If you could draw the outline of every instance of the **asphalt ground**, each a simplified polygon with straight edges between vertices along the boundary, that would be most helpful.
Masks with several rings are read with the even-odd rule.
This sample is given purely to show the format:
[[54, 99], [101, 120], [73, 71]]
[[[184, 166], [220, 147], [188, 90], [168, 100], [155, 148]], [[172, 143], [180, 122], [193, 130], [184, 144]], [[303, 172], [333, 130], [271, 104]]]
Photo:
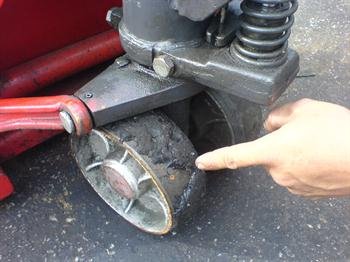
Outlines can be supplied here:
[[[16, 193], [5, 202], [0, 203], [0, 261], [181, 261], [258, 261], [262, 260], [305, 261], [344, 261], [350, 259], [350, 198], [320, 200], [314, 201], [291, 195], [284, 189], [276, 185], [265, 171], [259, 167], [243, 169], [232, 175], [211, 175], [208, 182], [208, 191], [199, 210], [190, 224], [165, 237], [158, 237], [145, 234], [131, 226], [115, 213], [101, 200], [84, 179], [69, 154], [68, 139], [66, 135], [61, 135], [7, 163], [3, 166], [16, 185]], [[350, 1], [301, 0], [290, 44], [301, 55], [301, 69], [300, 76], [276, 104], [281, 104], [304, 97], [333, 102], [350, 107]]]

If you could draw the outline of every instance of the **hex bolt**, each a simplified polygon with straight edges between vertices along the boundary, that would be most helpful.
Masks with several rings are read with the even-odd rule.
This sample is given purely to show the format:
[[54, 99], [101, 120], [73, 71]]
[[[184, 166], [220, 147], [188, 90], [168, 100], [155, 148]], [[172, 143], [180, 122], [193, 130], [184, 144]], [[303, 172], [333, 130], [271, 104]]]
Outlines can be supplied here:
[[118, 25], [121, 20], [122, 16], [122, 8], [116, 7], [112, 7], [114, 8], [109, 9], [106, 15], [106, 20], [110, 26], [115, 27], [113, 28], [118, 29]]
[[153, 61], [153, 68], [154, 70], [159, 76], [164, 77], [168, 77], [172, 75], [174, 73], [175, 69], [175, 65], [171, 59], [168, 56], [162, 55], [158, 57], [156, 57]]
[[59, 114], [60, 119], [65, 130], [70, 134], [72, 134], [75, 130], [75, 125], [71, 117], [68, 112], [62, 111]]
[[106, 16], [106, 20], [110, 25], [112, 21], [112, 17], [113, 9], [109, 9], [107, 12]]
[[130, 60], [125, 57], [120, 57], [116, 59], [115, 62], [115, 64], [119, 67], [117, 68], [121, 68], [127, 66], [130, 62]]

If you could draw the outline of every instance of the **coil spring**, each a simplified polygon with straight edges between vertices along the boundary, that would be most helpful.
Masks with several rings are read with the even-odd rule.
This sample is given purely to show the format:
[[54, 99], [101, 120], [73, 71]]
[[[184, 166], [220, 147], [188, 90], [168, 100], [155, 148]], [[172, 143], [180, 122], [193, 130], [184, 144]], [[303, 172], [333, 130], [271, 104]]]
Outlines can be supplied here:
[[237, 55], [242, 60], [250, 64], [258, 66], [277, 66], [285, 62], [287, 58], [288, 39], [291, 33], [291, 28], [294, 22], [294, 14], [298, 7], [297, 0], [244, 0], [241, 5], [241, 8], [243, 13], [240, 18], [240, 29], [236, 34], [236, 38], [231, 48], [231, 52]]

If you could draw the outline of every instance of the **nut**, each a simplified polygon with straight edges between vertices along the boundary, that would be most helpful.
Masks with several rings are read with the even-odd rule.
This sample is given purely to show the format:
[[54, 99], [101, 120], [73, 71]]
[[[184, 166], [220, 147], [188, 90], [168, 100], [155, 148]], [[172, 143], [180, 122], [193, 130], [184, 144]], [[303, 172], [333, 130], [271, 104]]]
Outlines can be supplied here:
[[122, 15], [122, 9], [117, 7], [112, 7], [114, 8], [109, 9], [106, 15], [106, 20], [110, 26], [111, 26], [117, 29], [118, 27], [119, 22], [121, 21]]
[[108, 11], [106, 15], [106, 21], [110, 24], [112, 21], [112, 14], [113, 10], [112, 9], [108, 10]]
[[159, 76], [164, 77], [168, 77], [172, 75], [174, 73], [175, 69], [175, 65], [171, 59], [168, 56], [162, 55], [158, 57], [156, 57], [153, 61], [153, 68], [154, 70]]
[[125, 56], [121, 57], [119, 57], [115, 60], [115, 64], [119, 67], [117, 68], [121, 68], [127, 66], [130, 62], [129, 58], [128, 60]]

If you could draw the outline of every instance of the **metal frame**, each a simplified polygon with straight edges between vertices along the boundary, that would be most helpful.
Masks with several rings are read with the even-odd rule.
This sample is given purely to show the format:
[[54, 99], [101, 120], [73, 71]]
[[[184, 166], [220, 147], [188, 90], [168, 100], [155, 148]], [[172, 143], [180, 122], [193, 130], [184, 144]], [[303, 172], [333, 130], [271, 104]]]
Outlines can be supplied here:
[[[127, 53], [126, 57], [117, 60], [115, 64], [93, 80], [75, 94], [83, 101], [92, 115], [94, 126], [100, 126], [115, 121], [190, 97], [207, 87], [230, 93], [257, 103], [270, 104], [282, 93], [295, 77], [299, 69], [298, 55], [293, 51], [289, 49], [286, 62], [272, 67], [246, 64], [234, 56], [229, 45], [220, 48], [204, 42], [204, 36], [210, 21], [204, 16], [198, 21], [193, 21], [174, 10], [174, 3], [170, 6], [168, 1], [160, 0], [149, 1], [145, 0], [129, 0], [124, 2], [123, 9], [114, 8], [107, 15], [107, 20], [114, 26], [119, 25], [121, 43]], [[74, 112], [61, 113], [61, 119], [51, 115], [45, 115], [47, 108], [43, 108], [39, 115], [31, 119], [21, 115], [11, 115], [20, 123], [15, 125], [9, 121], [9, 117], [1, 116], [4, 122], [2, 131], [21, 128], [54, 129], [60, 129], [63, 125], [67, 131], [72, 132], [75, 128], [78, 135], [85, 134], [91, 126], [80, 127], [78, 120], [80, 116]], [[56, 70], [53, 74], [39, 76], [29, 76], [29, 91], [34, 87], [51, 83], [47, 78], [61, 78], [62, 72], [53, 65]], [[227, 12], [231, 12], [229, 16], [235, 18], [234, 12], [226, 7], [221, 9], [220, 26], [227, 26], [224, 22]], [[8, 81], [2, 90], [5, 97], [11, 95], [5, 94], [7, 89], [14, 90], [19, 87], [14, 88], [16, 81]], [[104, 46], [114, 54], [120, 50], [116, 43], [114, 48], [109, 43]], [[68, 52], [58, 53], [52, 57], [57, 58], [74, 52], [74, 46]], [[48, 58], [39, 60], [38, 65], [49, 63], [55, 59]], [[77, 71], [75, 64], [67, 63], [68, 71]], [[243, 5], [247, 1], [258, 2], [258, 0], [244, 0]], [[152, 65], [155, 71], [148, 69]], [[214, 38], [213, 34], [215, 30], [209, 34]], [[213, 6], [207, 6], [211, 11]], [[76, 57], [74, 61], [79, 64]], [[180, 6], [178, 1], [175, 6]], [[46, 103], [44, 98], [41, 102]], [[28, 68], [29, 64], [23, 67]]]
[[[206, 88], [211, 88], [232, 94], [259, 104], [272, 104], [294, 79], [299, 69], [299, 59], [297, 53], [287, 48], [287, 42], [293, 22], [292, 17], [297, 7], [297, 0], [283, 0], [269, 1], [269, 6], [263, 5], [265, 0], [244, 0], [242, 4], [243, 20], [242, 28], [238, 27], [238, 13], [228, 5], [229, 0], [213, 0], [210, 4], [198, 5], [198, 0], [123, 0], [123, 9], [114, 8], [107, 13], [107, 21], [115, 28], [119, 28], [121, 43], [127, 54], [76, 93], [76, 97], [64, 96], [44, 98], [1, 99], [0, 104], [0, 132], [22, 129], [66, 130], [79, 136], [86, 134], [95, 126], [99, 126], [191, 97]], [[0, 95], [4, 97], [12, 97], [20, 94], [27, 94], [71, 74], [106, 60], [121, 52], [121, 47], [118, 41], [113, 40], [115, 33], [110, 32], [90, 40], [36, 60], [5, 72]], [[264, 49], [268, 45], [284, 42], [281, 48], [283, 59], [272, 61], [247, 60], [237, 53], [238, 41], [252, 44]], [[274, 2], [281, 10], [281, 24], [274, 28], [263, 28], [250, 24], [257, 17], [267, 21], [276, 19], [276, 14], [270, 11]], [[266, 54], [253, 53], [265, 59], [277, 52], [273, 51]], [[261, 32], [268, 36], [267, 40], [257, 38], [253, 35]], [[244, 30], [254, 30], [253, 34], [247, 34], [243, 36]], [[256, 9], [249, 10], [248, 3], [255, 5]], [[276, 40], [272, 39], [276, 34], [280, 38]], [[282, 24], [286, 16], [288, 23]], [[289, 1], [293, 5], [288, 9]], [[251, 50], [246, 51], [252, 56]], [[253, 20], [246, 18], [252, 16]]]
[[[187, 17], [172, 8], [177, 1], [176, 7], [180, 7], [179, 2], [191, 3], [192, 0], [173, 1], [173, 5], [169, 5], [168, 1], [160, 0], [149, 1], [145, 0], [129, 0], [123, 2], [122, 18], [113, 22], [119, 24], [119, 31], [122, 44], [130, 59], [146, 66], [152, 66], [160, 76], [165, 77], [171, 76], [177, 78], [184, 78], [218, 90], [230, 93], [259, 104], [272, 104], [295, 78], [299, 69], [299, 58], [296, 52], [290, 49], [285, 49], [286, 53], [281, 60], [270, 63], [259, 61], [254, 65], [245, 62], [235, 51], [232, 36], [236, 33], [240, 35], [237, 16], [239, 12], [230, 8], [222, 9], [221, 19], [217, 19], [211, 7], [188, 6]], [[211, 42], [219, 43], [216, 37], [212, 24], [208, 29], [210, 18], [204, 15], [194, 21], [186, 17], [194, 19], [190, 14], [197, 12], [196, 8], [208, 8], [200, 13], [210, 10], [214, 20], [218, 20], [223, 31], [228, 27], [233, 30], [228, 30], [227, 36], [230, 41], [224, 39], [220, 40], [228, 45], [220, 47], [206, 43], [204, 37], [205, 33]], [[296, 11], [297, 5], [293, 4], [288, 11], [282, 11], [280, 15], [292, 18], [292, 13]], [[288, 22], [288, 27], [279, 26], [276, 30], [287, 30], [286, 35], [282, 37], [283, 42], [287, 40], [290, 32], [289, 27], [293, 24]], [[259, 44], [271, 44], [276, 42], [270, 41], [260, 41]], [[217, 0], [217, 7], [223, 6], [224, 2]], [[288, 0], [278, 0], [277, 2], [288, 2]], [[253, 2], [261, 2], [257, 0], [249, 0]], [[230, 18], [234, 23], [228, 22]], [[117, 8], [113, 11], [118, 13]], [[267, 29], [262, 31], [266, 34]]]

